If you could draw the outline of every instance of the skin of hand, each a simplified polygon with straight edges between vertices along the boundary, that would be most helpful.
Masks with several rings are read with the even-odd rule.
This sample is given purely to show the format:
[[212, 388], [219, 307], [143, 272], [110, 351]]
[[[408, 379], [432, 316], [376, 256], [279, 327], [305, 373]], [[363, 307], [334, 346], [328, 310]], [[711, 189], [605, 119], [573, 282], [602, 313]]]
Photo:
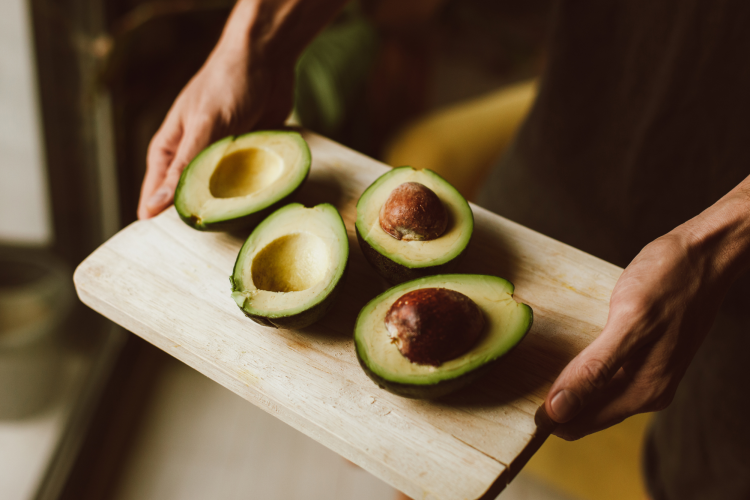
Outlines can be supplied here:
[[282, 125], [292, 108], [293, 68], [267, 68], [251, 67], [247, 57], [237, 51], [227, 53], [216, 51], [178, 96], [161, 127], [154, 136], [148, 148], [146, 174], [142, 185], [138, 211], [138, 219], [146, 219], [158, 214], [172, 203], [175, 189], [183, 170], [192, 159], [209, 144], [228, 135], [246, 132], [254, 128], [270, 128]]
[[541, 411], [556, 424], [553, 433], [567, 440], [574, 440], [618, 423], [634, 414], [664, 409], [669, 405], [688, 366], [712, 325], [727, 290], [736, 277], [748, 268], [750, 244], [750, 177], [718, 202], [698, 216], [644, 247], [622, 274], [612, 292], [608, 320], [600, 335], [566, 367], [551, 387]]
[[138, 209], [138, 219], [147, 219], [158, 214], [171, 204], [182, 171], [199, 152], [211, 143], [225, 136], [247, 132], [256, 128], [273, 128], [282, 125], [292, 109], [295, 62], [302, 50], [322, 27], [338, 12], [345, 2], [340, 0], [240, 0], [233, 10], [217, 45], [204, 65], [180, 93], [148, 148], [146, 174], [142, 185]]

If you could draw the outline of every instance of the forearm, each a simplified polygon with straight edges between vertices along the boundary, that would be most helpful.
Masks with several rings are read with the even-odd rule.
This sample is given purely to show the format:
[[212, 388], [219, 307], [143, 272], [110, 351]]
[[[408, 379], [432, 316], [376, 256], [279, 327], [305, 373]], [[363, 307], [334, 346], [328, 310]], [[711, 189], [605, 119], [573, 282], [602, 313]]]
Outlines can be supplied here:
[[348, 0], [239, 0], [233, 9], [216, 49], [246, 52], [247, 56], [259, 63], [272, 66], [287, 64], [292, 66], [304, 48], [314, 37], [340, 10]]
[[728, 284], [741, 274], [750, 268], [750, 177], [748, 177], [713, 205], [697, 216], [675, 229], [675, 233], [683, 238], [691, 252], [697, 259], [705, 262], [718, 282]]

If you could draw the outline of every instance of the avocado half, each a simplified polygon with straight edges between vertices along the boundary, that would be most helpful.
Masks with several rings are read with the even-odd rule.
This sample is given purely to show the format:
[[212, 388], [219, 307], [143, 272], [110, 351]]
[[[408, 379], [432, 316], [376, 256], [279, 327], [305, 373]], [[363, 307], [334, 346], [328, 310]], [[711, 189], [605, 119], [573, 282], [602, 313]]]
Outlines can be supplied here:
[[[522, 340], [532, 326], [533, 313], [530, 307], [513, 299], [514, 285], [507, 280], [488, 275], [448, 274], [427, 277], [411, 281], [391, 288], [369, 302], [360, 312], [355, 325], [354, 339], [357, 356], [360, 364], [368, 376], [380, 387], [401, 396], [418, 399], [434, 399], [444, 396], [465, 386], [483, 374]], [[385, 317], [392, 304], [404, 294], [420, 288], [444, 288], [454, 290], [471, 298], [482, 312], [485, 320], [484, 330], [478, 342], [467, 352], [438, 366], [422, 365], [413, 363], [403, 356], [391, 339], [385, 325]]]
[[349, 256], [349, 247], [347, 233], [342, 219], [335, 207], [327, 203], [308, 208], [294, 202], [276, 211], [255, 228], [240, 249], [230, 281], [232, 288], [232, 297], [245, 315], [254, 321], [265, 326], [290, 329], [303, 328], [319, 320], [329, 309], [342, 284]]
[[292, 131], [258, 131], [236, 137], [229, 136], [212, 144], [196, 156], [184, 170], [175, 192], [175, 207], [182, 220], [195, 229], [211, 231], [233, 230], [252, 227], [276, 209], [302, 185], [310, 170], [311, 156], [308, 145], [299, 133]]
[[[419, 170], [406, 166], [393, 169], [380, 177], [364, 191], [357, 204], [356, 234], [364, 256], [380, 275], [393, 285], [421, 277], [437, 274], [443, 274], [452, 270], [467, 247], [472, 236], [474, 223], [472, 210], [463, 196], [449, 183], [437, 174], [427, 169]], [[418, 182], [430, 188], [441, 200], [448, 216], [448, 226], [445, 232], [436, 239], [424, 241], [407, 241], [395, 239], [382, 229], [379, 222], [380, 209], [394, 189], [405, 182]]]

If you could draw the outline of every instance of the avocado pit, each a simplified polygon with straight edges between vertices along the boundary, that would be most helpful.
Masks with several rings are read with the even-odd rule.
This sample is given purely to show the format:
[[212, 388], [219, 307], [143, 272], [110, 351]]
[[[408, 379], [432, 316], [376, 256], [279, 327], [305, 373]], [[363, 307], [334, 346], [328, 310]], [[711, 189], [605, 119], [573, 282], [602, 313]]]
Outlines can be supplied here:
[[429, 187], [417, 182], [404, 182], [393, 190], [381, 208], [379, 215], [380, 227], [391, 236], [399, 240], [410, 241], [420, 241], [436, 239], [444, 233], [448, 224], [448, 219], [446, 211], [438, 196]]
[[457, 291], [443, 288], [423, 288], [406, 293], [394, 302], [385, 316], [385, 325], [390, 335], [392, 342], [396, 344], [401, 354], [414, 364], [438, 366], [467, 352], [476, 344], [482, 332], [485, 322], [481, 310], [469, 297]]

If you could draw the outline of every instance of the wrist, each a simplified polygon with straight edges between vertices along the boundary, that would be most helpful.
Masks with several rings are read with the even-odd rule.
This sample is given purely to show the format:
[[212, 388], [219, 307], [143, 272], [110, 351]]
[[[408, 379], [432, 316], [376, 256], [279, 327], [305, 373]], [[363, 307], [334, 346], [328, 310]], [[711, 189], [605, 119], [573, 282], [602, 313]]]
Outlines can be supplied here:
[[291, 58], [271, 58], [268, 40], [258, 36], [258, 25], [266, 25], [271, 21], [264, 19], [261, 10], [265, 0], [239, 0], [232, 11], [219, 40], [207, 61], [205, 65], [216, 67], [231, 67], [234, 73], [244, 71], [249, 76], [254, 73], [273, 71], [277, 69], [288, 70], [294, 68], [295, 60]]
[[238, 0], [231, 12], [223, 30], [219, 40], [213, 51], [212, 55], [219, 54], [223, 56], [238, 57], [249, 59], [251, 53], [250, 34], [250, 26], [256, 21], [258, 0]]
[[747, 191], [735, 189], [703, 212], [675, 229], [673, 233], [680, 238], [689, 254], [696, 263], [704, 263], [713, 276], [720, 282], [731, 283], [738, 276], [750, 268], [750, 197]]
[[221, 52], [243, 57], [257, 65], [267, 67], [294, 67], [297, 59], [306, 46], [323, 27], [327, 24], [346, 2], [346, 0], [260, 0], [239, 0], [232, 12], [215, 50]]

